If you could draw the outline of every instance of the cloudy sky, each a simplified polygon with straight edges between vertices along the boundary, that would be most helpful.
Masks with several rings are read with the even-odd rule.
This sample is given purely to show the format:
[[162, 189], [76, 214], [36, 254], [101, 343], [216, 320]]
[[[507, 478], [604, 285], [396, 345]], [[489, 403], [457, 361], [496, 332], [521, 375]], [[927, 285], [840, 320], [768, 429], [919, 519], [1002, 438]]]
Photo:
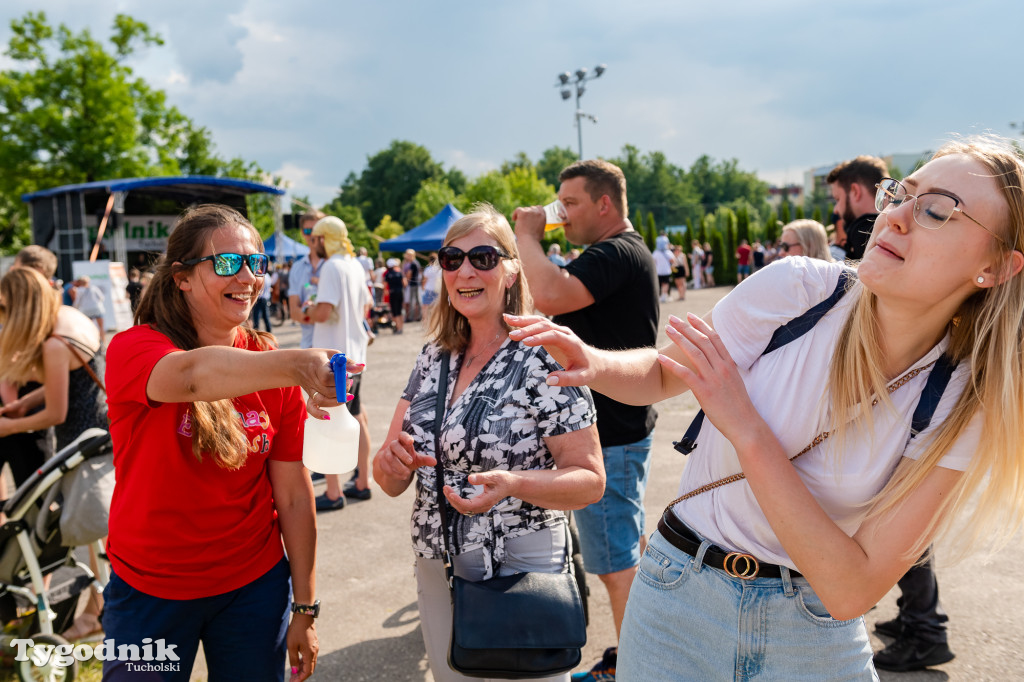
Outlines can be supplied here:
[[[990, 131], [1014, 136], [1010, 121], [1024, 122], [1024, 89], [1020, 85], [1024, 3], [1002, 0], [833, 3], [816, 0], [736, 0], [729, 2], [570, 0], [176, 0], [172, 3], [138, 0], [4, 0], [0, 5], [0, 43], [7, 44], [10, 20], [30, 10], [45, 10], [50, 21], [106, 37], [116, 12], [126, 12], [162, 34], [167, 45], [146, 50], [130, 62], [138, 74], [167, 92], [172, 103], [211, 131], [221, 154], [252, 159], [285, 178], [295, 193], [326, 203], [349, 172], [361, 172], [368, 157], [397, 138], [421, 143], [439, 160], [474, 177], [523, 151], [533, 158], [552, 145], [576, 147], [572, 100], [563, 102], [555, 85], [557, 73], [607, 63], [605, 75], [588, 84], [580, 106], [600, 122], [583, 121], [584, 155], [614, 157], [627, 142], [647, 151], [662, 150], [675, 165], [688, 166], [701, 154], [733, 159], [771, 182], [801, 182], [803, 170], [864, 153], [908, 153], [933, 148], [950, 134]], [[0, 69], [12, 63], [0, 56]]]

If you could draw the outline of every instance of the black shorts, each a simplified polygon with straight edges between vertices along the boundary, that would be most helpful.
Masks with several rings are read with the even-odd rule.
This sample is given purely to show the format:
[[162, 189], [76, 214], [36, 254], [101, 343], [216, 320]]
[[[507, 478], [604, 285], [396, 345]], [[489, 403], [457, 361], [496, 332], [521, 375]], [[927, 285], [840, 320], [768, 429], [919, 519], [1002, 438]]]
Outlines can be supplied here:
[[360, 389], [362, 378], [362, 374], [358, 374], [351, 377], [352, 383], [348, 391], [354, 397], [347, 404], [348, 409], [353, 416], [358, 415], [361, 411]]
[[397, 293], [391, 292], [389, 299], [389, 304], [392, 316], [394, 317], [398, 317], [402, 315], [403, 311], [404, 298], [401, 292]]
[[658, 275], [659, 285], [664, 286], [670, 286], [671, 282], [671, 275]]

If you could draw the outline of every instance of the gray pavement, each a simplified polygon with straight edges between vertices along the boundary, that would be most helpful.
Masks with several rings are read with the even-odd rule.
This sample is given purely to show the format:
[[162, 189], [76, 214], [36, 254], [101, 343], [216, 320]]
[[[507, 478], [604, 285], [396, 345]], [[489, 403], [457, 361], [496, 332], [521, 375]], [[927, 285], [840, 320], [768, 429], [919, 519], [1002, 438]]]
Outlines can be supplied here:
[[[321, 649], [315, 680], [418, 682], [431, 680], [420, 632], [409, 530], [412, 492], [391, 499], [376, 488], [370, 501], [350, 503], [344, 510], [319, 514], [318, 593], [323, 605], [318, 625]], [[955, 566], [943, 565], [943, 551], [939, 551], [939, 576], [942, 599], [950, 617], [950, 646], [958, 657], [949, 664], [925, 672], [902, 674], [879, 673], [882, 680], [995, 680], [1024, 679], [1024, 578], [1018, 567], [1024, 565], [1024, 543], [1018, 540], [991, 560], [975, 556]], [[370, 347], [362, 398], [370, 418], [373, 453], [380, 447], [416, 356], [424, 342], [422, 323], [409, 323], [401, 336], [385, 330]], [[660, 404], [650, 482], [646, 500], [648, 532], [652, 532], [663, 506], [674, 497], [685, 458], [672, 449], [671, 442], [682, 434], [698, 407], [693, 397], [686, 394]], [[607, 597], [595, 576], [591, 576], [591, 623], [581, 669], [587, 669], [615, 639]], [[690, 291], [686, 301], [662, 304], [662, 319], [690, 311], [703, 315], [729, 288]], [[869, 625], [895, 616], [896, 590], [866, 616]], [[298, 346], [298, 327], [288, 323], [274, 330], [284, 348]], [[879, 639], [872, 640], [876, 650], [884, 644]], [[198, 669], [194, 679], [204, 678]]]

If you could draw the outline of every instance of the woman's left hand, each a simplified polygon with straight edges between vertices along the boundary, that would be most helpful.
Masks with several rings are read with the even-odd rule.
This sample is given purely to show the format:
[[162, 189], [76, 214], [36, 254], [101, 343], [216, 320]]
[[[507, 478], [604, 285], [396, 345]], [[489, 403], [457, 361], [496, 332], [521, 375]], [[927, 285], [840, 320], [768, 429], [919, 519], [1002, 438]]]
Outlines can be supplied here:
[[753, 405], [735, 363], [715, 330], [698, 316], [688, 312], [686, 321], [671, 315], [666, 331], [669, 338], [683, 353], [686, 360], [685, 364], [678, 362], [661, 353], [658, 359], [663, 368], [683, 381], [690, 388], [708, 418], [735, 447], [743, 434], [750, 432], [750, 426], [762, 420]]
[[286, 641], [288, 650], [289, 664], [292, 670], [289, 682], [301, 682], [311, 676], [315, 668], [319, 646], [318, 639], [315, 629], [315, 622], [313, 618], [307, 615], [299, 614], [293, 614], [288, 628]]
[[499, 501], [514, 494], [515, 475], [511, 472], [502, 470], [491, 471], [469, 474], [468, 481], [471, 485], [483, 485], [483, 490], [470, 499], [463, 498], [450, 486], [445, 486], [443, 490], [448, 501], [458, 512], [464, 515], [482, 514], [487, 512]]

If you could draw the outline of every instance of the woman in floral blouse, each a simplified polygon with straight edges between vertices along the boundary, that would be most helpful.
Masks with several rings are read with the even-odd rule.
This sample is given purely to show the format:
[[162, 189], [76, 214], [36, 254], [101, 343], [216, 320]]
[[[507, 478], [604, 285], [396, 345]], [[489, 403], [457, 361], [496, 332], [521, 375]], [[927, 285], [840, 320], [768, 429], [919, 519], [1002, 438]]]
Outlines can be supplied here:
[[[448, 516], [455, 574], [474, 581], [526, 571], [565, 572], [568, 564], [565, 509], [577, 509], [599, 500], [604, 491], [604, 473], [592, 399], [587, 389], [547, 386], [545, 378], [557, 365], [544, 349], [527, 347], [510, 339], [503, 314], [517, 315], [532, 311], [532, 300], [521, 272], [515, 238], [506, 218], [486, 204], [453, 224], [437, 257], [444, 274], [435, 312], [431, 317], [430, 342], [422, 350], [395, 413], [385, 443], [374, 459], [374, 478], [388, 495], [399, 496], [416, 477], [412, 530], [423, 637], [435, 680], [465, 680], [446, 666], [451, 628], [451, 606], [441, 558], [443, 545], [435, 482], [435, 411], [441, 356], [450, 353], [446, 408], [440, 436], [445, 478], [444, 492], [451, 509]], [[551, 679], [568, 680], [568, 674]]]

